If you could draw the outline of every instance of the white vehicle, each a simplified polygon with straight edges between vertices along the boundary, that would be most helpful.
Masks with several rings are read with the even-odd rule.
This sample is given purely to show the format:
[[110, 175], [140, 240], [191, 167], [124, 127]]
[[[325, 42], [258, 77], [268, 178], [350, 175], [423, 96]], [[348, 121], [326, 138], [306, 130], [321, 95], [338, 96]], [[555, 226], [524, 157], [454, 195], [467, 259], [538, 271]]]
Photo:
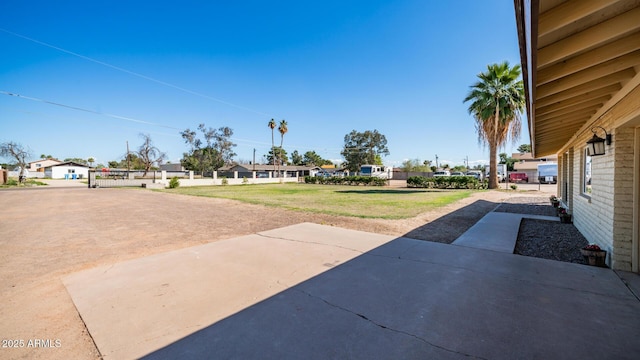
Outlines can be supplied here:
[[436, 177], [446, 177], [451, 176], [449, 171], [436, 171], [433, 176]]
[[[506, 169], [506, 164], [496, 164], [497, 168], [497, 172], [498, 182], [504, 182], [506, 178], [507, 168]], [[486, 178], [489, 179], [490, 173], [490, 165], [486, 165], [485, 170]]]
[[392, 167], [386, 167], [378, 165], [361, 165], [360, 170], [360, 176], [369, 176], [382, 178], [387, 179], [392, 179]]
[[471, 176], [476, 178], [477, 180], [482, 181], [483, 178], [482, 173], [481, 171], [471, 170], [466, 173], [466, 176]]

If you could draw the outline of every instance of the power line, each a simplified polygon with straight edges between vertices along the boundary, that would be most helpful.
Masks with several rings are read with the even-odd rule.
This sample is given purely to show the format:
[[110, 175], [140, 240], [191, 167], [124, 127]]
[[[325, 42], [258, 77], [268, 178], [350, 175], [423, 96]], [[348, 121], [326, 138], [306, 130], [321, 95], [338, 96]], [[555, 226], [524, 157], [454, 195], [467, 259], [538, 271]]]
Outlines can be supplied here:
[[143, 124], [167, 128], [176, 130], [181, 131], [180, 129], [170, 126], [137, 119], [113, 114], [103, 113], [96, 111], [75, 106], [69, 105], [64, 104], [43, 99], [36, 98], [22, 95], [5, 91], [0, 90], [0, 94], [6, 95], [38, 102], [40, 102], [52, 105], [70, 109], [109, 117]]
[[135, 76], [165, 86], [173, 88], [180, 91], [214, 101], [246, 111], [269, 117], [276, 117], [266, 113], [242, 106], [198, 92], [160, 80], [120, 67], [108, 63], [80, 54], [61, 48], [57, 46], [22, 35], [2, 28], [0, 30], [8, 34], [54, 49], [103, 66]]

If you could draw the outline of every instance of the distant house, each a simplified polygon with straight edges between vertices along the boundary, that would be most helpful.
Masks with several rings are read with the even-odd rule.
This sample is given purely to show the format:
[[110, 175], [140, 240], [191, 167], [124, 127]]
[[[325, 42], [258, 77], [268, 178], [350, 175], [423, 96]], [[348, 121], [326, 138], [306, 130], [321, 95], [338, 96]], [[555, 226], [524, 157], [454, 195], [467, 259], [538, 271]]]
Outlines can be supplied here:
[[558, 156], [554, 154], [544, 157], [538, 158], [534, 158], [531, 153], [513, 153], [511, 157], [516, 161], [514, 164], [514, 172], [522, 173], [526, 173], [528, 178], [529, 178], [529, 182], [537, 182], [533, 179], [538, 179], [538, 165], [548, 163], [557, 163]]
[[164, 171], [178, 172], [182, 172], [186, 170], [185, 169], [180, 163], [172, 163], [168, 164], [163, 164], [159, 166], [159, 170]]
[[57, 159], [49, 158], [47, 159], [42, 159], [28, 163], [28, 165], [27, 169], [32, 172], [44, 172], [45, 168], [53, 165], [60, 164], [63, 162]]
[[[237, 164], [235, 165], [222, 167], [217, 171], [222, 172], [230, 172], [247, 173], [255, 171], [260, 173], [273, 172], [274, 170], [274, 165], [250, 164]], [[296, 176], [296, 171], [299, 176], [313, 176], [316, 172], [320, 171], [320, 167], [312, 166], [302, 166], [284, 165], [280, 165], [279, 168], [280, 172], [286, 172], [288, 177]], [[278, 170], [278, 166], [276, 165], [275, 169]]]
[[44, 168], [44, 172], [46, 177], [53, 179], [79, 179], [88, 178], [88, 174], [90, 167], [86, 165], [70, 161], [51, 165]]

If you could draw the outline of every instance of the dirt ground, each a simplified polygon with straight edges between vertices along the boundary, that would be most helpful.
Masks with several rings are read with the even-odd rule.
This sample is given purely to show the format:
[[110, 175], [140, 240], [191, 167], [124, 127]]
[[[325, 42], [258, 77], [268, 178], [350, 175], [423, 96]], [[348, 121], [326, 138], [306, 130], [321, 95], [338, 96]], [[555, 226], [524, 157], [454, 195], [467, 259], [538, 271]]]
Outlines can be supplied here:
[[[64, 276], [85, 269], [276, 228], [303, 222], [311, 222], [370, 232], [444, 242], [450, 242], [508, 196], [522, 196], [527, 193], [496, 191], [482, 192], [445, 207], [406, 220], [387, 220], [363, 219], [304, 213], [241, 203], [229, 200], [184, 196], [138, 189], [49, 188], [49, 189], [0, 190], [0, 299], [2, 306], [0, 310], [0, 359], [94, 359], [100, 356], [61, 280]], [[536, 191], [530, 195], [541, 195]]]

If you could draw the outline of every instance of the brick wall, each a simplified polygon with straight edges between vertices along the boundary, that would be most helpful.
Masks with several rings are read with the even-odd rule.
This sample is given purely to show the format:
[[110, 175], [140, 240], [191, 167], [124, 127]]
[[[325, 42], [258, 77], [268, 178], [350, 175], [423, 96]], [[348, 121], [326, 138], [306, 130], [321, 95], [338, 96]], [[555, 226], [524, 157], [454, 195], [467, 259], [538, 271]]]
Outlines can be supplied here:
[[[608, 252], [607, 262], [612, 268], [627, 271], [631, 271], [633, 227], [634, 130], [634, 128], [622, 128], [612, 129], [614, 121], [609, 117], [604, 117], [601, 121], [594, 125], [601, 126], [613, 135], [613, 141], [611, 145], [606, 145], [606, 155], [592, 157], [592, 191], [590, 195], [583, 193], [585, 151], [586, 143], [593, 135], [592, 131], [587, 130], [574, 139], [569, 148], [568, 155], [569, 164], [567, 177], [570, 181], [568, 199], [570, 210], [574, 216], [574, 224], [590, 243], [595, 243]], [[598, 128], [597, 135], [604, 138], [604, 132]]]

